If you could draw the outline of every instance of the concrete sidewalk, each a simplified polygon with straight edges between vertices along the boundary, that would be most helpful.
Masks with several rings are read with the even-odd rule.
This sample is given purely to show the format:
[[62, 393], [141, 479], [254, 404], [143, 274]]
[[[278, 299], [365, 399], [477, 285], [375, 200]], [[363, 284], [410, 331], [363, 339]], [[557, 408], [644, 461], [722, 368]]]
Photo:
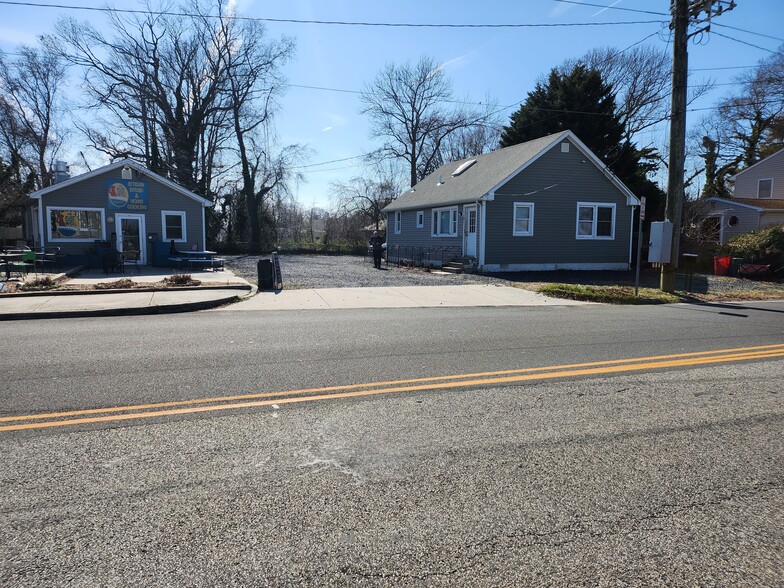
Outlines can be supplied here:
[[458, 286], [425, 286], [346, 288], [288, 290], [273, 292], [264, 291], [237, 304], [217, 309], [221, 311], [254, 311], [277, 310], [330, 309], [389, 308], [460, 307], [541, 306], [567, 306], [586, 305], [591, 303], [547, 297], [532, 291], [506, 286], [480, 285], [462, 285]]
[[252, 285], [244, 284], [213, 286], [209, 288], [175, 289], [148, 291], [68, 291], [55, 293], [45, 292], [0, 296], [0, 320], [11, 320], [174, 313], [211, 309], [219, 311], [251, 311], [328, 309], [454, 307], [544, 306], [565, 306], [584, 305], [589, 303], [545, 297], [540, 294], [518, 288], [486, 285], [347, 288], [296, 290], [285, 290], [274, 292], [260, 292], [253, 297]]

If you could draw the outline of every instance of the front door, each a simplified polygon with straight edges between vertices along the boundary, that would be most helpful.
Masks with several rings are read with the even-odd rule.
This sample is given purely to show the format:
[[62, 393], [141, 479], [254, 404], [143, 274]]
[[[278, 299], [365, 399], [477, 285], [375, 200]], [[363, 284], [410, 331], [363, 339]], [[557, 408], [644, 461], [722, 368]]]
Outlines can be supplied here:
[[146, 245], [144, 237], [145, 231], [145, 222], [144, 215], [122, 214], [116, 214], [115, 219], [117, 238], [116, 248], [119, 252], [123, 253], [127, 256], [135, 252], [139, 252], [139, 263], [143, 265], [146, 264]]
[[464, 232], [465, 236], [464, 247], [464, 255], [467, 257], [476, 257], [477, 253], [477, 239], [478, 211], [476, 205], [464, 206]]

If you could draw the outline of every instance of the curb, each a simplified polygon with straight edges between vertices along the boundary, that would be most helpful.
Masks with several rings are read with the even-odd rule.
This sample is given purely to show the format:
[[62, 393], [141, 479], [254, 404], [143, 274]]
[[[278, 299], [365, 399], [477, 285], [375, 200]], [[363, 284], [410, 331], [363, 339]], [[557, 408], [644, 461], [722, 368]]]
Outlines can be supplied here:
[[206, 301], [172, 304], [156, 306], [108, 309], [46, 312], [34, 312], [10, 314], [0, 314], [0, 321], [27, 320], [71, 318], [80, 318], [122, 316], [132, 316], [170, 314], [192, 312], [214, 308], [246, 299], [256, 294], [256, 288], [243, 286], [241, 289], [249, 291], [244, 295], [239, 294]]
[[115, 294], [147, 292], [168, 292], [202, 290], [251, 290], [255, 287], [250, 284], [235, 284], [207, 286], [195, 286], [160, 288], [145, 288], [94, 290], [51, 290], [41, 291], [19, 292], [0, 294], [0, 301], [4, 299], [12, 299], [16, 297], [59, 296]]

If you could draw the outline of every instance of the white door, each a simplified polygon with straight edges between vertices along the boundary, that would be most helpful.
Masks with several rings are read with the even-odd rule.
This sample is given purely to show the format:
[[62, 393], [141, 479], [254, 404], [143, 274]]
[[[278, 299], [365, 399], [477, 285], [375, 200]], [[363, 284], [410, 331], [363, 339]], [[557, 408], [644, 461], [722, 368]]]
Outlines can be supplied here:
[[465, 236], [464, 247], [464, 255], [468, 257], [476, 257], [477, 253], [477, 238], [478, 216], [477, 205], [464, 206], [464, 232]]
[[116, 246], [117, 250], [122, 253], [128, 253], [134, 251], [139, 251], [139, 264], [146, 265], [146, 240], [144, 236], [146, 232], [144, 215], [128, 214], [115, 214], [116, 237], [117, 239]]

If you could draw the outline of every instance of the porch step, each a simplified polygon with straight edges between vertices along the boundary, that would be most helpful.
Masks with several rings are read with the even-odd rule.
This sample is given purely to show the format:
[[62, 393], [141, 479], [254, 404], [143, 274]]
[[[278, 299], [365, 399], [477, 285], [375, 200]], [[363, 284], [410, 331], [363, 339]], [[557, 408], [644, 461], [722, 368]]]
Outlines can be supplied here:
[[450, 261], [442, 266], [441, 270], [448, 273], [459, 274], [463, 272], [464, 267], [462, 261]]

